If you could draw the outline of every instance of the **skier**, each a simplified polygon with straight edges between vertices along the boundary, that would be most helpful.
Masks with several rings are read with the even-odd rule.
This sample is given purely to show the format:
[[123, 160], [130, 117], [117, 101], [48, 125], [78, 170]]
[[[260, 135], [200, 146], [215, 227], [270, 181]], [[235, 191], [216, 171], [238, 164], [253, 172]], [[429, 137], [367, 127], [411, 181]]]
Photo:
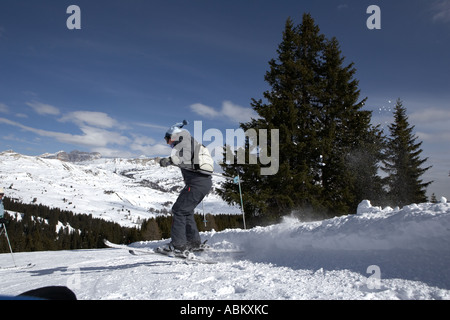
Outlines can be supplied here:
[[181, 129], [188, 123], [184, 120], [182, 123], [178, 123], [169, 128], [165, 135], [166, 143], [173, 149], [170, 157], [161, 159], [160, 162], [161, 167], [166, 167], [170, 165], [175, 165], [180, 167], [185, 185], [172, 208], [173, 221], [171, 231], [171, 242], [163, 248], [166, 251], [178, 251], [182, 252], [186, 250], [194, 251], [201, 248], [202, 244], [194, 217], [194, 210], [197, 206], [210, 191], [212, 184], [212, 176], [205, 173], [199, 172], [194, 169], [194, 150], [197, 150], [198, 142], [191, 136], [187, 130]]
[[2, 188], [0, 188], [0, 225], [2, 225], [6, 222], [4, 218], [4, 207], [3, 203], [4, 189]]

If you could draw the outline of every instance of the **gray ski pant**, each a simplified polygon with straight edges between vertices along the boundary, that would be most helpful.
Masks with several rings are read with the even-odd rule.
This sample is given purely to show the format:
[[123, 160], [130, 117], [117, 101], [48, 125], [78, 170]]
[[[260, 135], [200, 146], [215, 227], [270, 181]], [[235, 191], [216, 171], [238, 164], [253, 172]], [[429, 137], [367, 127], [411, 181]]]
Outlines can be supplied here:
[[203, 199], [209, 192], [212, 186], [212, 182], [211, 179], [205, 179], [204, 182], [193, 185], [186, 185], [180, 194], [172, 208], [173, 221], [171, 231], [171, 242], [174, 247], [181, 250], [198, 247], [201, 243], [199, 232], [194, 217], [194, 210]]

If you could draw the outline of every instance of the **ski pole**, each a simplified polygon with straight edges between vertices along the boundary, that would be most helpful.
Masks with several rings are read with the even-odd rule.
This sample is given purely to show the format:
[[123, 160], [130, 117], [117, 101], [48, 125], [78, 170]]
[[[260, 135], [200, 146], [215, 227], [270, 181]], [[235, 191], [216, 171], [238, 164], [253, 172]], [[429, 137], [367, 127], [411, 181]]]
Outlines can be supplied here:
[[202, 173], [206, 175], [210, 175], [226, 179], [230, 180], [234, 180], [233, 179], [232, 177], [228, 177], [218, 173], [205, 171], [192, 169], [180, 166], [172, 163], [171, 165], [177, 167], [181, 169], [185, 169], [189, 171], [197, 172]]
[[[11, 255], [13, 260], [14, 266], [17, 267], [14, 256], [11, 246], [9, 238], [7, 232], [6, 227], [3, 222], [2, 225], [3, 228], [2, 233], [3, 231], [4, 230], [10, 250]], [[1, 232], [0, 234], [1, 236]]]
[[240, 199], [241, 205], [241, 210], [243, 218], [244, 229], [246, 229], [245, 215], [243, 203], [243, 200], [241, 186], [241, 182], [239, 172], [236, 178], [235, 176], [235, 181], [237, 177], [237, 181], [239, 188]]
[[206, 229], [207, 224], [206, 213], [205, 215], [204, 204], [204, 200], [202, 200], [202, 207], [204, 220], [203, 221]]
[[[222, 178], [229, 180], [233, 180], [233, 178], [232, 177], [228, 177], [218, 173], [205, 171], [192, 169], [180, 166], [172, 163], [171, 166], [177, 167], [181, 169], [185, 169], [189, 171], [197, 172], [202, 173], [208, 175], [210, 175]], [[150, 171], [150, 169], [146, 170], [142, 170], [142, 172]]]

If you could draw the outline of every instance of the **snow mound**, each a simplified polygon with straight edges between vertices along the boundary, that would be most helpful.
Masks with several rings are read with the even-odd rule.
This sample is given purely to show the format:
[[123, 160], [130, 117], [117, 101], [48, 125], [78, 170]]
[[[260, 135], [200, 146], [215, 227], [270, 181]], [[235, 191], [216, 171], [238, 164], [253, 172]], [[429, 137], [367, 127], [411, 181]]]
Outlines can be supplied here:
[[204, 234], [210, 243], [224, 243], [230, 246], [229, 242], [246, 252], [245, 258], [254, 262], [261, 262], [298, 269], [315, 269], [319, 267], [329, 270], [348, 269], [365, 274], [369, 265], [379, 265], [384, 277], [400, 277], [404, 279], [419, 280], [450, 289], [450, 273], [444, 272], [450, 264], [450, 203], [436, 203], [413, 204], [397, 209], [374, 207], [367, 200], [359, 204], [357, 215], [348, 215], [315, 222], [303, 222], [291, 217], [284, 218], [283, 223], [265, 228], [259, 227], [249, 230], [227, 230], [223, 232]]
[[359, 204], [357, 215], [348, 215], [315, 222], [302, 222], [292, 217], [286, 217], [281, 224], [267, 227], [259, 227], [246, 231], [233, 229], [218, 233], [204, 233], [211, 243], [221, 239], [232, 238], [234, 243], [243, 249], [248, 249], [253, 252], [262, 250], [301, 251], [313, 249], [330, 250], [378, 250], [401, 249], [409, 250], [413, 249], [432, 250], [448, 250], [450, 246], [450, 203], [429, 203], [408, 205], [400, 209], [374, 207], [366, 200]]

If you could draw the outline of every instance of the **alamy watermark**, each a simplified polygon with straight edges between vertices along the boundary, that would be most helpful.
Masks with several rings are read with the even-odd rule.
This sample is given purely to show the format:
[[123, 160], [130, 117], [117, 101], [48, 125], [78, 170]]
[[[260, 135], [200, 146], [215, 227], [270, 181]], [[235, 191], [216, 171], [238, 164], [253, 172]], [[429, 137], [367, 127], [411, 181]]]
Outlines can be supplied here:
[[379, 266], [375, 265], [371, 265], [367, 268], [366, 273], [371, 274], [367, 279], [366, 285], [369, 290], [377, 290], [381, 289], [381, 270]]
[[66, 13], [68, 14], [72, 14], [67, 18], [66, 25], [69, 30], [71, 30], [77, 29], [77, 30], [81, 29], [81, 10], [79, 6], [75, 5], [71, 5], [67, 8]]
[[[66, 25], [69, 30], [81, 30], [81, 8], [77, 5], [71, 5], [67, 8], [66, 13], [71, 15], [67, 18]], [[366, 22], [366, 27], [370, 30], [378, 29], [377, 30], [381, 29], [381, 10], [379, 6], [375, 5], [371, 5], [367, 8], [366, 13], [370, 15]]]
[[70, 275], [68, 278], [66, 283], [67, 287], [71, 288], [75, 290], [80, 290], [81, 288], [81, 269], [77, 266], [72, 266], [68, 268], [67, 267], [67, 271]]
[[381, 29], [381, 10], [379, 6], [375, 5], [371, 5], [367, 8], [366, 12], [367, 14], [371, 14], [367, 20], [366, 25], [369, 30], [372, 30], [377, 29], [377, 30]]
[[[192, 136], [199, 144], [203, 144], [209, 151], [215, 163], [220, 165], [224, 163], [231, 164], [238, 164], [261, 165], [260, 175], [275, 175], [279, 169], [279, 129], [273, 129], [269, 130], [265, 129], [249, 129], [245, 131], [242, 129], [225, 129], [225, 137], [221, 130], [214, 128], [210, 128], [204, 131], [202, 121], [194, 121], [194, 130]], [[190, 140], [182, 138], [176, 150], [186, 150], [182, 154], [191, 154], [191, 145]], [[182, 136], [183, 132], [178, 134]]]

